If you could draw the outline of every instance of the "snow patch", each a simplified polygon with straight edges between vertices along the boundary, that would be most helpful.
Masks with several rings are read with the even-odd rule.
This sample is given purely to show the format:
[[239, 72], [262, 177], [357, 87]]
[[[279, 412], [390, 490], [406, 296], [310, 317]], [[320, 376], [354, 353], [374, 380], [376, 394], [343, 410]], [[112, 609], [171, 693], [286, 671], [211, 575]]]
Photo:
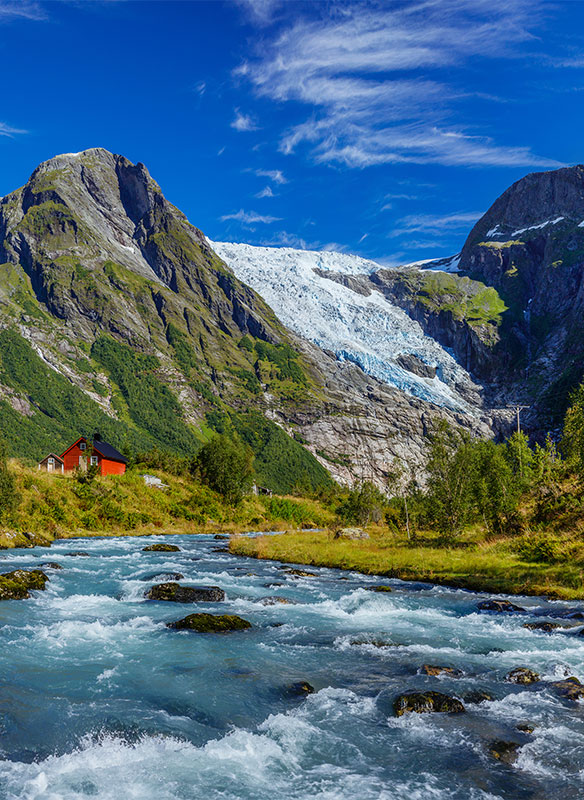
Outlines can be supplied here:
[[565, 219], [564, 215], [552, 220], [547, 220], [539, 224], [527, 227], [514, 231], [511, 235], [514, 237], [530, 230], [534, 230], [541, 229], [549, 225], [555, 225]]
[[494, 228], [491, 228], [487, 233], [485, 237], [490, 238], [496, 235], [500, 235], [499, 227], [498, 223]]
[[[245, 244], [209, 242], [211, 246], [233, 270], [237, 276], [257, 291], [270, 305], [284, 324], [300, 335], [324, 349], [333, 351], [339, 360], [353, 362], [374, 377], [411, 395], [455, 410], [470, 411], [470, 407], [457, 390], [457, 385], [470, 387], [472, 382], [468, 374], [445, 349], [424, 333], [420, 325], [374, 290], [368, 298], [319, 274], [315, 270], [341, 272], [345, 274], [362, 274], [380, 266], [361, 258], [345, 254], [253, 246]], [[436, 377], [431, 379], [418, 376], [400, 366], [396, 359], [403, 354], [411, 354], [438, 370]], [[448, 260], [454, 268], [457, 257]]]

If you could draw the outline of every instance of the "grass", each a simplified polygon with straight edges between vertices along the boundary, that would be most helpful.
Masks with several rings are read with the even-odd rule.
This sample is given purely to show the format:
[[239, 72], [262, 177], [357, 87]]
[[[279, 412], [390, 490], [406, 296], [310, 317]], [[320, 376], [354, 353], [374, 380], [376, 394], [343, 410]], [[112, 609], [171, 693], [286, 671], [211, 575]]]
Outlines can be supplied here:
[[508, 539], [490, 541], [468, 540], [459, 546], [444, 547], [431, 537], [415, 544], [378, 528], [374, 528], [370, 531], [370, 539], [357, 541], [335, 540], [329, 532], [301, 532], [253, 538], [235, 537], [230, 542], [230, 552], [245, 556], [318, 566], [333, 567], [406, 580], [426, 581], [437, 584], [482, 591], [510, 594], [543, 595], [567, 600], [584, 598], [584, 562], [579, 560], [553, 564], [523, 562], [515, 550], [513, 541]]

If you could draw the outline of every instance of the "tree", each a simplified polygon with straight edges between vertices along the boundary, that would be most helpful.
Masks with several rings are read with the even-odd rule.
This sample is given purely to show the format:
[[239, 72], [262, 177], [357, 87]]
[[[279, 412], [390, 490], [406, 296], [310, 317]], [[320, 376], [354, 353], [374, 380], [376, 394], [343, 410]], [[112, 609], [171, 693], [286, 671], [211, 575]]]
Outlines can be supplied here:
[[14, 477], [8, 465], [6, 450], [4, 442], [0, 439], [0, 522], [4, 522], [12, 511], [16, 508], [18, 497]]
[[253, 467], [253, 454], [250, 448], [242, 442], [238, 435], [234, 431], [230, 433], [215, 434], [208, 443], [204, 445], [197, 455], [193, 464], [193, 471], [198, 472], [202, 481], [212, 489], [220, 494], [229, 502], [233, 504], [239, 503], [252, 486], [254, 472]]
[[488, 531], [498, 534], [506, 532], [513, 516], [517, 510], [520, 493], [520, 482], [516, 478], [506, 457], [506, 445], [498, 445], [489, 440], [481, 440], [472, 443], [471, 447], [473, 460], [471, 492], [477, 513], [482, 519]]
[[569, 465], [581, 479], [584, 479], [584, 382], [570, 395], [570, 404], [565, 416], [563, 434], [561, 446]]
[[373, 522], [378, 522], [382, 517], [382, 511], [386, 501], [384, 497], [373, 483], [366, 481], [352, 488], [345, 500], [339, 505], [336, 511], [337, 515], [345, 522], [354, 524], [363, 525]]
[[467, 434], [454, 429], [447, 422], [441, 422], [427, 440], [427, 462], [428, 486], [427, 501], [429, 505], [429, 514], [444, 537], [450, 538], [460, 534], [464, 526], [472, 516], [473, 504], [472, 487], [474, 466], [470, 438]]
[[521, 431], [516, 431], [507, 441], [506, 458], [518, 480], [521, 491], [526, 491], [531, 487], [533, 476], [533, 452], [529, 446], [529, 441], [527, 436]]

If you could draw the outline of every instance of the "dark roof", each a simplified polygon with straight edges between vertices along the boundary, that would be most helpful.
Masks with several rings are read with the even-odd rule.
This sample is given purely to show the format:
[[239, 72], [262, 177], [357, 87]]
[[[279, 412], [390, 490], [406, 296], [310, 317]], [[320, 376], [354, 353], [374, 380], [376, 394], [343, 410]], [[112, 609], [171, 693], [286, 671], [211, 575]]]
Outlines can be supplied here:
[[93, 449], [107, 459], [127, 464], [127, 459], [112, 446], [106, 442], [99, 440], [93, 440]]
[[62, 458], [58, 455], [54, 453], [49, 453], [49, 454], [39, 461], [39, 463], [41, 463], [49, 458], [54, 458], [63, 463], [63, 458]]

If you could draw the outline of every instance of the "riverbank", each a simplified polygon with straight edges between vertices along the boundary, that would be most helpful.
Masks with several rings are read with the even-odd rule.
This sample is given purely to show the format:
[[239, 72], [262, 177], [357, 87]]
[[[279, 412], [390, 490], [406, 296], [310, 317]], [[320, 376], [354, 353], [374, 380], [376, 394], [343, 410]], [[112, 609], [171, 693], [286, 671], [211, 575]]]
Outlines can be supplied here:
[[233, 537], [228, 548], [234, 554], [262, 559], [324, 567], [342, 568], [367, 574], [413, 581], [422, 581], [450, 587], [515, 595], [541, 595], [565, 600], [584, 599], [584, 576], [582, 563], [578, 561], [555, 563], [530, 563], [522, 560], [514, 550], [514, 542], [507, 539], [476, 542], [465, 542], [460, 546], [444, 547], [428, 541], [413, 543], [378, 529], [370, 529], [370, 539], [354, 541], [336, 540], [327, 532], [304, 532], [254, 537]]
[[83, 481], [73, 475], [49, 473], [27, 468], [15, 462], [11, 465], [15, 479], [18, 502], [0, 529], [0, 549], [48, 545], [55, 539], [92, 537], [137, 536], [160, 534], [242, 533], [249, 530], [264, 531], [322, 527], [330, 525], [334, 517], [332, 512], [319, 502], [311, 499], [282, 496], [249, 496], [236, 506], [228, 505], [221, 496], [191, 479], [157, 470], [148, 470], [162, 481], [163, 489], [146, 485], [140, 470], [130, 470], [122, 476], [95, 477], [92, 481]]

